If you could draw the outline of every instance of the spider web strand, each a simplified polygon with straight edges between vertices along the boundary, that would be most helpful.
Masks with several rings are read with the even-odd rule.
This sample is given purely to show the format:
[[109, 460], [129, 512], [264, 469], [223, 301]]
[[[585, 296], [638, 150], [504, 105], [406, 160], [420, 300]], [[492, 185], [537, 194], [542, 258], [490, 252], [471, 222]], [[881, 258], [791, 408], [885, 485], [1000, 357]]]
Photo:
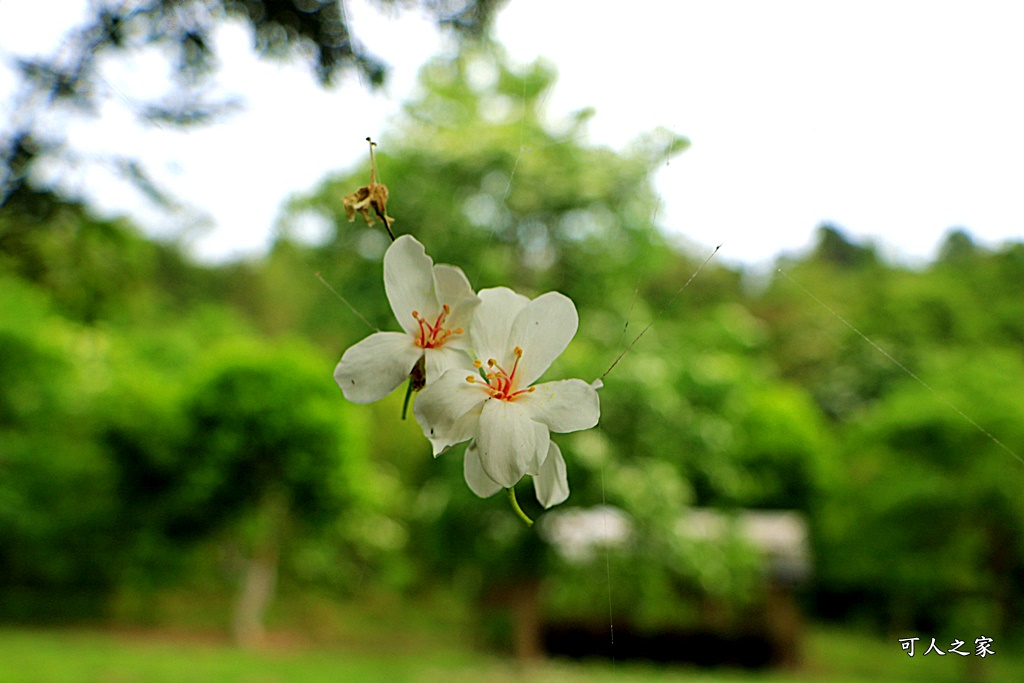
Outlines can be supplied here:
[[682, 293], [693, 281], [710, 260], [717, 254], [723, 244], [719, 244], [708, 257], [704, 260], [655, 317], [619, 355], [602, 375], [598, 378], [603, 380], [632, 348], [675, 302]]
[[314, 272], [315, 277], [344, 304], [349, 310], [372, 330], [375, 332], [380, 332], [380, 329], [373, 325], [344, 297], [331, 285], [323, 278], [320, 272]]
[[780, 268], [776, 271], [782, 275], [856, 334], [897, 367], [931, 393], [940, 401], [952, 410], [995, 444], [1023, 465], [1024, 459], [989, 431], [897, 359], [832, 308]]

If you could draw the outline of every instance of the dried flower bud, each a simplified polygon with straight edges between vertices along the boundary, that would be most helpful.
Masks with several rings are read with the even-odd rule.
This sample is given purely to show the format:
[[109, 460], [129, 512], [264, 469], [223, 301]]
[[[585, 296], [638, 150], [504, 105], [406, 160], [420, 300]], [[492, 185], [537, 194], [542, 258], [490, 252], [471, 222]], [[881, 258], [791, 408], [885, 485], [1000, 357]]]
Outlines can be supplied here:
[[370, 183], [366, 186], [361, 187], [355, 192], [344, 197], [343, 204], [348, 221], [354, 221], [356, 212], [361, 212], [368, 225], [375, 225], [377, 217], [383, 222], [391, 239], [395, 239], [390, 227], [394, 219], [386, 214], [386, 204], [389, 194], [388, 188], [383, 184], [376, 182], [376, 169], [373, 148], [376, 144], [368, 136], [367, 140], [370, 144], [371, 170]]

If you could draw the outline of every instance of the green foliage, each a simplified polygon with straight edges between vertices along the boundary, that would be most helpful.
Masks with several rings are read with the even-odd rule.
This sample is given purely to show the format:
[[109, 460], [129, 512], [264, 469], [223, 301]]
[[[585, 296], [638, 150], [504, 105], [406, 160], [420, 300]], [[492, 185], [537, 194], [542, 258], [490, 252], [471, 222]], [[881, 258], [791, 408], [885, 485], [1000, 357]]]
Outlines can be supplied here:
[[101, 449], [90, 439], [89, 422], [80, 406], [89, 398], [91, 334], [56, 315], [43, 291], [9, 276], [0, 274], [0, 440], [0, 612], [8, 619], [46, 620], [95, 612], [116, 580], [116, 558], [119, 554], [112, 471]]
[[180, 312], [184, 305], [196, 303], [198, 293], [207, 291], [197, 269], [187, 264], [175, 245], [148, 240], [134, 227], [125, 222], [96, 219], [82, 206], [46, 193], [26, 193], [19, 203], [6, 207], [0, 215], [0, 272], [8, 272], [35, 284], [46, 291], [63, 314], [76, 321], [94, 323], [102, 320], [125, 325], [135, 325], [153, 315]]
[[186, 535], [201, 533], [237, 516], [242, 510], [259, 506], [267, 495], [282, 495], [289, 514], [307, 523], [322, 523], [336, 513], [343, 498], [341, 471], [343, 436], [339, 431], [342, 406], [336, 399], [336, 388], [312, 353], [302, 347], [273, 349], [248, 342], [247, 347], [233, 344], [213, 353], [211, 376], [201, 382], [186, 405], [185, 413], [189, 426], [180, 462], [181, 487], [175, 500], [182, 517], [174, 523], [173, 531]]
[[[520, 71], [511, 70], [494, 45], [466, 50], [453, 60], [437, 60], [424, 67], [424, 96], [405, 107], [405, 115], [395, 125], [395, 133], [382, 140], [378, 157], [380, 174], [394, 198], [395, 231], [411, 233], [447, 262], [461, 265], [477, 287], [504, 285], [537, 293], [556, 288], [574, 298], [600, 300], [612, 294], [625, 299], [630, 292], [610, 287], [617, 279], [606, 270], [626, 264], [638, 268], [664, 258], [664, 240], [649, 222], [656, 198], [646, 178], [653, 166], [687, 146], [684, 140], [664, 131], [638, 142], [628, 156], [576, 143], [584, 134], [585, 115], [577, 117], [563, 130], [548, 130], [540, 119], [540, 105], [555, 79], [550, 69], [537, 64]], [[347, 299], [360, 302], [360, 310], [375, 324], [386, 322], [388, 312], [379, 291], [379, 258], [388, 244], [382, 230], [345, 222], [342, 198], [366, 180], [368, 171], [328, 180], [313, 196], [295, 200], [282, 222], [282, 234], [288, 236], [296, 219], [311, 213], [336, 224], [336, 236], [317, 252], [310, 265], [332, 283], [353, 282], [355, 290], [345, 289]], [[494, 122], [480, 117], [479, 109], [495, 108]], [[470, 73], [483, 74], [472, 87]]]
[[[1016, 353], [990, 352], [982, 359], [971, 353], [945, 351], [930, 354], [923, 377], [940, 396], [914, 382], [903, 382], [858, 420], [842, 450], [848, 478], [827, 500], [823, 513], [823, 578], [834, 585], [883, 597], [890, 606], [890, 618], [907, 626], [941, 625], [945, 627], [1011, 629], [1020, 627], [1013, 605], [1022, 603], [1024, 593], [1016, 577], [1022, 569], [1020, 539], [1024, 523], [1019, 487], [1024, 465], [1005, 449], [1024, 442], [1020, 404], [1012, 398], [1024, 382], [1024, 366]], [[1001, 440], [995, 443], [944, 401], [962, 407]], [[982, 617], [965, 615], [962, 609], [969, 600], [983, 606]], [[900, 557], [899, 563], [877, 561], [882, 557]]]
[[[722, 543], [688, 538], [677, 531], [691, 508], [797, 510], [809, 519], [816, 557], [811, 600], [823, 613], [850, 617], [864, 604], [882, 629], [1018, 629], [1024, 571], [1021, 443], [1024, 323], [1024, 245], [986, 249], [953, 232], [935, 263], [913, 269], [885, 262], [873, 246], [851, 242], [836, 226], [824, 226], [811, 253], [779, 261], [783, 272], [755, 288], [743, 273], [712, 262], [681, 292], [700, 262], [658, 230], [650, 172], [687, 145], [685, 139], [660, 130], [619, 152], [586, 143], [587, 111], [553, 124], [542, 113], [555, 73], [543, 63], [513, 68], [498, 47], [481, 42], [424, 68], [421, 92], [380, 140], [378, 162], [396, 232], [416, 235], [436, 260], [462, 266], [476, 289], [505, 284], [532, 296], [555, 288], [574, 298], [581, 317], [578, 336], [544, 379], [605, 377], [599, 428], [556, 438], [567, 460], [572, 497], [554, 512], [542, 512], [524, 481], [518, 498], [541, 529], [547, 515], [605, 504], [624, 510], [634, 531], [626, 544], [585, 564], [566, 563], [538, 533], [520, 524], [501, 497], [480, 501], [464, 485], [460, 448], [433, 459], [415, 420], [400, 421], [400, 392], [372, 406], [348, 406], [329, 375], [343, 350], [375, 329], [396, 329], [380, 278], [386, 233], [346, 219], [341, 199], [368, 180], [368, 168], [326, 179], [312, 194], [294, 199], [280, 220], [280, 237], [267, 258], [203, 269], [122, 223], [99, 221], [78, 206], [34, 194], [0, 216], [0, 568], [7, 614], [49, 592], [96, 595], [80, 612], [97, 613], [115, 589], [181, 579], [181, 570], [214, 574], [225, 546], [255, 547], [278, 515], [283, 518], [282, 585], [345, 595], [450, 590], [466, 600], [508, 600], [509, 587], [543, 578], [550, 615], [605, 620], [610, 586], [614, 615], [647, 627], [697, 623], [705, 600], [727, 605], [738, 620], [761, 598], [761, 559], [734, 534]], [[331, 226], [326, 241], [307, 245], [296, 236], [304, 219]]]

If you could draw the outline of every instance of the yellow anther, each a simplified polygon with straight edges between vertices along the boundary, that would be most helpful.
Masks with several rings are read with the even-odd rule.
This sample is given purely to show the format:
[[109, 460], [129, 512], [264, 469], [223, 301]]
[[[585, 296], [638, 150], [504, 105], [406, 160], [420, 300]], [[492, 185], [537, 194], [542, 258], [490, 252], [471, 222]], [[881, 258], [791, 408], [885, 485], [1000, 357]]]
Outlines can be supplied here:
[[418, 311], [414, 310], [412, 312], [412, 316], [416, 319], [418, 320], [419, 319], [419, 315]]
[[469, 383], [475, 383], [475, 381], [476, 381], [474, 376], [471, 375], [466, 377], [466, 381]]
[[475, 359], [473, 363], [474, 367], [479, 368], [481, 368], [483, 364], [482, 363], [479, 359]]
[[516, 346], [513, 351], [515, 356], [519, 359], [523, 354], [521, 347], [517, 346]]
[[464, 331], [462, 327], [455, 329], [454, 332], [456, 334], [462, 334]]
[[498, 364], [497, 363], [495, 359], [492, 358], [487, 361], [488, 367], [492, 367]]
[[443, 304], [443, 310], [445, 314], [449, 314], [450, 312], [450, 308], [447, 304]]
[[534, 386], [532, 386], [527, 389], [527, 393], [532, 393], [537, 388]]

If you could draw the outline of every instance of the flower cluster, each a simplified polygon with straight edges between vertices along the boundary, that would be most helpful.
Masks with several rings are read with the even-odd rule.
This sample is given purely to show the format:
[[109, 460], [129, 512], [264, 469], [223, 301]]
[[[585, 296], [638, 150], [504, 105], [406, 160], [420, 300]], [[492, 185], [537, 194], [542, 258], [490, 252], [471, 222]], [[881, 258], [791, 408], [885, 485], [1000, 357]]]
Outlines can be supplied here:
[[564, 433], [591, 428], [598, 423], [600, 410], [596, 387], [577, 379], [534, 384], [568, 345], [578, 328], [578, 316], [573, 301], [558, 292], [549, 292], [531, 300], [503, 286], [474, 293], [461, 269], [443, 264], [434, 265], [422, 245], [408, 234], [395, 240], [384, 256], [385, 289], [393, 312], [405, 332], [378, 332], [345, 351], [333, 375], [347, 399], [365, 404], [386, 396], [421, 367], [425, 386], [416, 400], [414, 414], [436, 457], [454, 445], [466, 442], [464, 473], [471, 491], [486, 498], [503, 489], [510, 490], [526, 475], [531, 475], [538, 500], [546, 508], [565, 501], [569, 493], [565, 461], [558, 446], [550, 439], [551, 432]]

